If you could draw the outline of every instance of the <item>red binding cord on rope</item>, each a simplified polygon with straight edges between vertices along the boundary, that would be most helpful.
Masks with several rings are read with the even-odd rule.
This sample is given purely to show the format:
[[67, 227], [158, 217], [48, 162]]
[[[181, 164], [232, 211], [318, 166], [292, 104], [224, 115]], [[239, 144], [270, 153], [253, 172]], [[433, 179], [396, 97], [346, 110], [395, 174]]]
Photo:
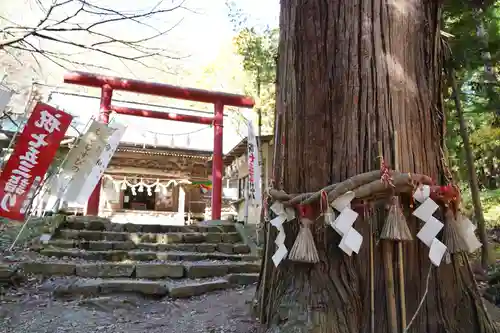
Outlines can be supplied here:
[[314, 220], [314, 213], [311, 205], [299, 205], [299, 209], [300, 217], [303, 218], [307, 218], [311, 220]]
[[321, 193], [320, 204], [321, 214], [324, 214], [328, 209], [328, 194], [326, 191], [322, 190], [321, 189]]

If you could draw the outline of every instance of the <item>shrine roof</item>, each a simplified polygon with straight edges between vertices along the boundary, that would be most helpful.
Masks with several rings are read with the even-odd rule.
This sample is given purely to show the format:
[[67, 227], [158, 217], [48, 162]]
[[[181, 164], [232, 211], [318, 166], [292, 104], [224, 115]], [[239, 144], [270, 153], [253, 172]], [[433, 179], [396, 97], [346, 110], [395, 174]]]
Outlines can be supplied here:
[[121, 142], [117, 150], [119, 152], [127, 152], [140, 154], [145, 155], [156, 155], [175, 156], [191, 158], [197, 158], [207, 160], [212, 156], [212, 150], [200, 150], [186, 149], [167, 146], [157, 146], [149, 145], [139, 146], [136, 144], [128, 142]]
[[[232, 148], [228, 153], [224, 154], [223, 159], [224, 165], [227, 166], [231, 164], [235, 159], [245, 154], [247, 150], [247, 143], [248, 145], [247, 137], [243, 139]], [[261, 135], [260, 138], [262, 143], [266, 143], [271, 142], [274, 136], [272, 135]], [[210, 166], [212, 161], [210, 157], [210, 160], [207, 162]], [[258, 135], [257, 138], [259, 138]]]

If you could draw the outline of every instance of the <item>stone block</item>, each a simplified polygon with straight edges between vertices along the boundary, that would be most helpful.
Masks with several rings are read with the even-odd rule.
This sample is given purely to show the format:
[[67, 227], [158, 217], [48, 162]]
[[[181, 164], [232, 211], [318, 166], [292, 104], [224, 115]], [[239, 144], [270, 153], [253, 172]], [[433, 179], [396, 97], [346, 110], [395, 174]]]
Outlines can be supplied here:
[[26, 262], [21, 265], [22, 271], [26, 274], [31, 274], [47, 276], [65, 276], [74, 275], [76, 268], [75, 264], [66, 263], [62, 263], [46, 262], [48, 263], [40, 262]]
[[65, 229], [59, 230], [59, 233], [60, 238], [68, 240], [68, 239], [73, 240], [75, 240], [79, 238], [79, 231], [77, 230]]
[[237, 261], [241, 261], [241, 256], [239, 255], [230, 254], [214, 253], [208, 253], [207, 255], [207, 259], [210, 260], [224, 260]]
[[141, 227], [143, 226], [139, 225], [130, 223], [126, 223], [128, 224], [125, 224], [123, 229], [124, 229], [125, 232], [134, 233], [141, 232]]
[[223, 232], [236, 232], [236, 229], [234, 224], [224, 224], [218, 227], [221, 227]]
[[184, 275], [184, 267], [181, 265], [171, 264], [167, 264], [154, 263], [150, 264], [136, 264], [136, 277], [139, 278], [182, 278]]
[[82, 277], [94, 277], [92, 278], [101, 277], [105, 278], [114, 277], [130, 277], [134, 274], [135, 266], [131, 264], [103, 264], [99, 263], [97, 264], [81, 264], [76, 266], [76, 275]]
[[156, 252], [147, 252], [135, 251], [131, 251], [127, 253], [130, 260], [141, 261], [149, 261], [156, 260], [158, 259], [157, 254]]
[[205, 234], [205, 241], [208, 243], [220, 243], [222, 240], [222, 234], [220, 233], [214, 233], [210, 232]]
[[240, 273], [236, 274], [229, 274], [227, 277], [229, 283], [237, 285], [249, 285], [257, 283], [259, 279], [259, 274], [257, 273]]
[[196, 246], [196, 250], [199, 252], [206, 253], [210, 253], [215, 252], [217, 246], [214, 244], [200, 244]]
[[253, 262], [257, 261], [261, 259], [259, 256], [253, 255], [239, 255], [241, 259], [241, 261], [252, 262]]
[[126, 241], [122, 242], [113, 242], [113, 249], [116, 250], [132, 250], [136, 248], [136, 244], [132, 241]]
[[151, 281], [129, 280], [116, 280], [108, 280], [102, 281], [100, 285], [100, 289], [101, 293], [138, 293], [147, 296], [166, 296], [168, 293], [168, 289], [163, 283], [159, 282]]
[[17, 266], [15, 265], [4, 264], [0, 264], [0, 280], [4, 280], [8, 279], [12, 276], [14, 275], [17, 270]]
[[160, 233], [178, 233], [189, 232], [193, 232], [189, 226], [178, 226], [166, 225], [162, 225], [160, 229]]
[[185, 243], [187, 244], [173, 244], [172, 250], [174, 251], [193, 252], [197, 251], [197, 245], [195, 244], [189, 244]]
[[228, 268], [226, 265], [206, 264], [197, 264], [191, 265], [186, 266], [186, 276], [193, 279], [198, 278], [212, 277], [223, 276], [228, 273]]
[[112, 223], [107, 223], [106, 226], [105, 230], [107, 231], [118, 232], [125, 232], [125, 225], [120, 223], [114, 223], [110, 222]]
[[82, 230], [78, 232], [78, 238], [88, 241], [98, 241], [104, 239], [103, 234], [103, 232], [99, 231]]
[[114, 262], [121, 261], [128, 259], [128, 252], [126, 251], [114, 250], [110, 250], [106, 251], [89, 251], [82, 254], [82, 258], [87, 259], [85, 260], [100, 261], [110, 261]]
[[181, 285], [177, 285], [169, 287], [169, 296], [173, 298], [188, 298], [193, 296], [197, 296], [212, 291], [226, 289], [230, 287], [229, 281], [222, 279], [219, 280], [203, 282]]
[[158, 249], [158, 245], [155, 243], [139, 243], [138, 245], [137, 243], [137, 248], [142, 250], [157, 251]]
[[222, 253], [229, 254], [233, 254], [233, 246], [234, 245], [230, 244], [221, 243], [217, 245], [217, 250]]
[[54, 249], [49, 248], [45, 249], [42, 249], [40, 252], [41, 255], [49, 257], [60, 258], [80, 258], [83, 256], [83, 252], [80, 251], [76, 249]]
[[138, 236], [140, 242], [145, 243], [170, 244], [174, 244], [181, 243], [183, 242], [183, 238], [181, 233], [160, 234], [161, 233], [143, 233]]
[[83, 230], [86, 228], [86, 224], [84, 221], [74, 220], [68, 220], [63, 224], [65, 228], [69, 229], [78, 230]]
[[124, 232], [102, 232], [101, 235], [101, 239], [115, 242], [122, 241], [128, 241], [130, 236], [128, 233]]
[[71, 297], [78, 296], [89, 297], [98, 296], [100, 292], [100, 281], [86, 281], [84, 282], [77, 282], [73, 284], [65, 286], [63, 285], [57, 286], [53, 292], [52, 292], [55, 297]]
[[257, 263], [235, 263], [228, 265], [229, 274], [230, 273], [259, 273], [261, 268], [261, 265]]
[[205, 241], [205, 237], [204, 234], [200, 233], [187, 233], [183, 235], [183, 239], [184, 243], [201, 243]]
[[112, 250], [113, 248], [113, 242], [105, 241], [89, 241], [88, 244], [88, 248], [89, 250], [100, 251]]
[[250, 253], [250, 247], [248, 245], [244, 244], [235, 244], [233, 248], [234, 253], [241, 254], [245, 254]]
[[241, 237], [239, 234], [239, 233], [234, 232], [232, 233], [226, 233], [222, 234], [222, 242], [225, 243], [233, 243], [231, 244], [237, 243], [241, 241]]
[[76, 247], [75, 246], [75, 242], [74, 240], [56, 239], [54, 240], [50, 240], [45, 244], [46, 243], [41, 244], [44, 246], [48, 246], [62, 248], [67, 249]]
[[160, 225], [143, 225], [141, 229], [142, 229], [142, 232], [149, 233], [162, 233], [163, 231], [162, 226]]
[[92, 220], [88, 222], [86, 228], [87, 230], [98, 231], [102, 231], [106, 230], [107, 223], [105, 221], [99, 220]]
[[162, 260], [177, 261], [195, 261], [206, 260], [208, 254], [204, 253], [200, 253], [170, 252], [159, 252], [158, 255], [158, 259]]

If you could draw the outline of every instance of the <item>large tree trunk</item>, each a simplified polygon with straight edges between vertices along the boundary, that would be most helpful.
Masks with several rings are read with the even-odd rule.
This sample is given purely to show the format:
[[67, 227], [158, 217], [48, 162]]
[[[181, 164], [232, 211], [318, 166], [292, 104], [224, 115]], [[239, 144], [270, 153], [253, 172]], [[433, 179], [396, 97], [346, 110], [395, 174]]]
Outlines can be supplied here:
[[[284, 156], [277, 156], [277, 176], [283, 171], [282, 187], [287, 193], [296, 193], [314, 191], [357, 174], [378, 169], [377, 141], [382, 140], [387, 163], [393, 165], [392, 139], [394, 131], [399, 132], [399, 166], [402, 171], [426, 174], [439, 183], [443, 182], [442, 146], [443, 142], [443, 115], [440, 96], [441, 66], [439, 44], [440, 7], [432, 0], [399, 1], [395, 0], [281, 0], [280, 37], [277, 95], [277, 111], [282, 114], [280, 136], [284, 136]], [[284, 260], [276, 270], [269, 262], [275, 245], [265, 249], [268, 268], [259, 288], [259, 292], [266, 291], [261, 299], [269, 332], [359, 333], [370, 331], [369, 277], [369, 225], [361, 215], [354, 227], [363, 234], [364, 242], [359, 254], [349, 258], [337, 246], [341, 238], [329, 227], [316, 223], [313, 230], [321, 262], [315, 265], [301, 264]], [[452, 264], [444, 264], [432, 271], [428, 293], [423, 306], [409, 331], [422, 333], [491, 332], [495, 330], [485, 311], [471, 271], [464, 257], [452, 255]], [[411, 319], [426, 289], [426, 277], [429, 269], [428, 248], [416, 239], [404, 246], [407, 322]], [[386, 309], [386, 286], [382, 262], [381, 245], [375, 245], [375, 333], [390, 332]], [[286, 223], [287, 249], [291, 248], [298, 229], [295, 223]], [[385, 212], [379, 209], [375, 219], [375, 230], [381, 230]], [[414, 237], [419, 226], [416, 220], [410, 218], [408, 222]], [[276, 236], [271, 227], [271, 241]]]

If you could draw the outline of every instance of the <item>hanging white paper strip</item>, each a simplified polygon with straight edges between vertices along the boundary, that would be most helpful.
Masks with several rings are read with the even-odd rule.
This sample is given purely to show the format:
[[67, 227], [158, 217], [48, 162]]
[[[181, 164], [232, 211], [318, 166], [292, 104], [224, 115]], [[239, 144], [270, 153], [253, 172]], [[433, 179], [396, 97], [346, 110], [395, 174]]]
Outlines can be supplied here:
[[272, 258], [274, 265], [275, 263], [276, 268], [284, 258], [285, 259], [288, 253], [288, 249], [286, 248], [285, 243], [286, 236], [283, 225], [286, 221], [290, 221], [295, 219], [295, 211], [291, 208], [287, 207], [286, 209], [281, 202], [276, 201], [272, 204], [270, 208], [277, 216], [269, 222], [278, 229], [278, 233], [275, 242], [277, 249]]
[[416, 201], [420, 203], [424, 202], [430, 195], [430, 186], [428, 185], [422, 185], [415, 191], [413, 196]]
[[424, 222], [424, 224], [418, 233], [417, 236], [424, 244], [430, 248], [429, 254], [429, 258], [435, 266], [439, 266], [447, 250], [446, 246], [436, 238], [440, 231], [443, 227], [443, 223], [433, 216], [434, 212], [439, 208], [438, 204], [433, 201], [430, 197], [430, 187], [426, 185], [417, 188], [413, 196], [415, 200], [421, 203], [421, 204], [412, 214]]
[[446, 253], [447, 249], [447, 247], [440, 241], [436, 238], [434, 238], [431, 244], [429, 254], [429, 258], [434, 265], [439, 267], [442, 260], [442, 259]]
[[353, 225], [359, 215], [358, 213], [351, 209], [351, 202], [355, 196], [354, 192], [349, 191], [344, 194], [332, 202], [331, 206], [341, 213], [340, 214], [331, 225], [334, 230], [342, 236], [341, 242], [339, 244], [339, 248], [348, 255], [351, 256], [353, 252], [358, 253], [363, 241], [363, 236], [354, 229]]
[[464, 237], [464, 239], [467, 245], [469, 253], [473, 253], [482, 246], [482, 244], [477, 238], [475, 234], [476, 226], [465, 216], [463, 214], [459, 214], [458, 219], [459, 224], [461, 233]]
[[444, 225], [442, 222], [432, 216], [431, 217], [423, 226], [419, 231], [417, 234], [417, 238], [419, 238], [426, 246], [430, 247], [433, 241], [439, 233], [443, 227]]

